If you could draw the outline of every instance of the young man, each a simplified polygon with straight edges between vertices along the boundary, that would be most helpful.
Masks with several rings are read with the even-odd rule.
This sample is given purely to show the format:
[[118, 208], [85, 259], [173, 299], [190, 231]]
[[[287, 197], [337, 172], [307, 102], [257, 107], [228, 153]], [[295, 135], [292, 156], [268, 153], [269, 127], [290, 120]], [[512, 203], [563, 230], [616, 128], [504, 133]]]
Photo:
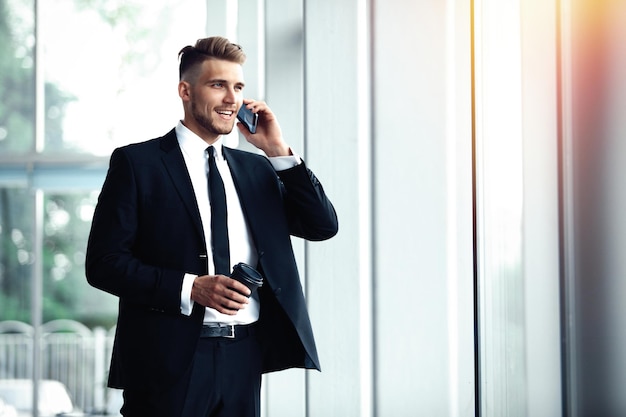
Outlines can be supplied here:
[[[108, 386], [124, 389], [123, 416], [204, 416], [242, 417], [259, 416], [261, 373], [295, 367], [321, 369], [290, 240], [291, 235], [315, 241], [334, 237], [338, 228], [336, 213], [318, 180], [284, 141], [277, 119], [266, 103], [243, 98], [244, 83], [242, 65], [246, 57], [240, 47], [221, 37], [201, 39], [180, 51], [180, 79], [178, 90], [184, 107], [184, 119], [164, 137], [115, 149], [94, 216], [87, 249], [86, 272], [90, 284], [119, 297], [119, 314]], [[230, 133], [236, 122], [236, 113], [243, 104], [258, 115], [258, 126], [254, 135], [238, 122], [239, 131], [268, 157], [223, 147], [222, 135]], [[261, 288], [252, 291], [240, 282], [229, 277], [230, 268], [241, 261], [254, 267], [264, 276]], [[221, 177], [216, 189], [212, 180]]]

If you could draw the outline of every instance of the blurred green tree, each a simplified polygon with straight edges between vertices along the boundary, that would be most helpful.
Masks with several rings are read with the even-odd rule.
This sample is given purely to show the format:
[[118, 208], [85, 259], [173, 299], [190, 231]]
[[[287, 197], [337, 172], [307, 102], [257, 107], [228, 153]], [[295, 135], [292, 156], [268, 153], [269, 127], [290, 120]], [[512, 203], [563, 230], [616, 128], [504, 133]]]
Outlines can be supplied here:
[[[46, 193], [44, 199], [44, 239], [42, 251], [43, 287], [43, 321], [64, 318], [79, 320], [88, 325], [113, 325], [115, 318], [111, 311], [100, 307], [101, 303], [111, 302], [107, 295], [88, 286], [84, 277], [84, 253], [91, 220], [80, 213], [88, 212], [95, 204], [95, 196], [90, 192], [72, 192]], [[35, 146], [35, 110], [36, 106], [35, 85], [35, 9], [33, 1], [0, 0], [0, 152], [6, 165], [2, 168], [12, 167], [21, 172], [29, 171], [30, 161], [37, 157]], [[31, 322], [31, 288], [33, 273], [33, 192], [30, 184], [0, 186], [0, 320], [16, 320]], [[45, 154], [67, 151], [69, 147], [63, 140], [63, 126], [67, 105], [75, 99], [72, 93], [63, 90], [53, 83], [45, 81], [44, 86]], [[111, 27], [120, 24], [132, 28], [140, 9], [133, 2], [102, 0], [76, 0], [72, 3], [77, 12], [88, 10], [96, 11], [103, 21]], [[133, 63], [133, 47], [129, 45], [127, 63]], [[137, 37], [145, 36], [140, 28], [128, 32]]]

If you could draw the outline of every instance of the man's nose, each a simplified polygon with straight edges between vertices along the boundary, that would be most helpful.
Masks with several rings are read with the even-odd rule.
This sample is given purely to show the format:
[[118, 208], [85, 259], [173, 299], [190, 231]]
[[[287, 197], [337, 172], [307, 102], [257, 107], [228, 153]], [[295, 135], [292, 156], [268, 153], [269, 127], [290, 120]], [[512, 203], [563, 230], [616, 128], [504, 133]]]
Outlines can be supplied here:
[[234, 89], [233, 88], [229, 88], [228, 87], [227, 92], [224, 98], [224, 101], [228, 103], [235, 103], [236, 101], [236, 93]]

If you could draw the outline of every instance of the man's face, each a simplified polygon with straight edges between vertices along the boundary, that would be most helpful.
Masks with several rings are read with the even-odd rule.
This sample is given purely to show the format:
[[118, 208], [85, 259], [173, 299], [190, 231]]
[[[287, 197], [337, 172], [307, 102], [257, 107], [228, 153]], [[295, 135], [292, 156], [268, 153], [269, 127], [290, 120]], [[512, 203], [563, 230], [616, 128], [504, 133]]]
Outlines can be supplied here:
[[220, 136], [232, 132], [235, 123], [237, 111], [242, 104], [244, 83], [242, 65], [224, 60], [209, 59], [202, 64], [198, 78], [191, 84], [187, 83], [186, 87], [179, 91], [184, 102], [185, 114], [184, 124], [210, 144]]

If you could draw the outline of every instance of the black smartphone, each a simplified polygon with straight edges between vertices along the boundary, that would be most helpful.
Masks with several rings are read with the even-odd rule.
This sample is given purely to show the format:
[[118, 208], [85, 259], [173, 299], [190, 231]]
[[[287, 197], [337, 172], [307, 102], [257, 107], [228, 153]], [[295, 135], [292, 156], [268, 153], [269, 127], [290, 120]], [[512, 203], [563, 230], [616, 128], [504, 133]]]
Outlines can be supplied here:
[[258, 120], [258, 114], [254, 113], [250, 110], [249, 110], [244, 103], [239, 110], [237, 114], [237, 119], [246, 126], [250, 133], [255, 134]]

